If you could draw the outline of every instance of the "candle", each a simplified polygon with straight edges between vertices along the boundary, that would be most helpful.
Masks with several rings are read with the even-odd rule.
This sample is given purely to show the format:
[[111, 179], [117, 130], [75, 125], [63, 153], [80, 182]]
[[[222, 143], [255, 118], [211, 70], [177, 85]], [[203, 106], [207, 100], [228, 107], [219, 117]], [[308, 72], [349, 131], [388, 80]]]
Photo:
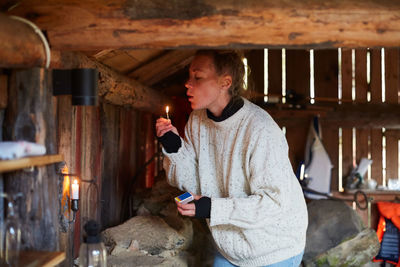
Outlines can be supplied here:
[[72, 199], [74, 200], [78, 200], [79, 198], [79, 185], [77, 179], [74, 179], [72, 186], [71, 184], [72, 190]]
[[301, 181], [304, 180], [305, 170], [305, 165], [303, 164], [301, 165], [300, 174], [300, 179]]
[[169, 110], [169, 106], [166, 106], [166, 114], [168, 121], [169, 119], [169, 113], [168, 115]]

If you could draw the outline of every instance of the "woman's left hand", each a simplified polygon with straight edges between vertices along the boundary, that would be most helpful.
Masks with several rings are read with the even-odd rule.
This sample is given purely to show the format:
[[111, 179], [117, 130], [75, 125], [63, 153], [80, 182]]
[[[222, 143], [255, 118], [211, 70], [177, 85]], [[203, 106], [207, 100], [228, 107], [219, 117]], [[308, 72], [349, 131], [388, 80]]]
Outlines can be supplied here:
[[[178, 211], [181, 215], [185, 216], [194, 217], [196, 213], [195, 204], [191, 202], [192, 203], [183, 204], [176, 202]], [[201, 198], [202, 196], [192, 194], [194, 198], [194, 200], [197, 200]]]

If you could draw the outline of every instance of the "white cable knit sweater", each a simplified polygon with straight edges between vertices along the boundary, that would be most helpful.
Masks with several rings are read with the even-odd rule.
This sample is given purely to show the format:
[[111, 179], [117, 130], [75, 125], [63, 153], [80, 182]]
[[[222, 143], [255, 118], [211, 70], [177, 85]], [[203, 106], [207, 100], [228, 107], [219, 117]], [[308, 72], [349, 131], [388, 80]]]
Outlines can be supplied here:
[[208, 223], [215, 242], [222, 255], [235, 265], [244, 266], [261, 266], [279, 262], [299, 254], [304, 250], [307, 224], [307, 210], [301, 188], [293, 172], [288, 156], [288, 147], [284, 134], [266, 111], [244, 99], [244, 106], [224, 121], [216, 122], [208, 118], [205, 110], [193, 111], [185, 128], [185, 139], [177, 153], [168, 153], [164, 150], [165, 158], [164, 163], [169, 183], [183, 190], [211, 198], [211, 214]]

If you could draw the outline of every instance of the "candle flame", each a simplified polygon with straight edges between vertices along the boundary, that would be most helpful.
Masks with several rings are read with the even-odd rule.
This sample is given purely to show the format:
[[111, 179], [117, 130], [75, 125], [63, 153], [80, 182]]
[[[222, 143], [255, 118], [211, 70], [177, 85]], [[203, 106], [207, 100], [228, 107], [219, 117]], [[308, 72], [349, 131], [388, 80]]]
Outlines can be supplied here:
[[[70, 179], [68, 175], [66, 175], [64, 176], [63, 187], [63, 191], [61, 203], [62, 211], [64, 214], [64, 216], [67, 216], [68, 212], [68, 200], [67, 196], [71, 195], [70, 194]], [[63, 169], [61, 171], [62, 174], [66, 174], [68, 173], [68, 169], [67, 165], [64, 165]]]
[[74, 184], [78, 184], [78, 180], [76, 179], [74, 179], [73, 182]]

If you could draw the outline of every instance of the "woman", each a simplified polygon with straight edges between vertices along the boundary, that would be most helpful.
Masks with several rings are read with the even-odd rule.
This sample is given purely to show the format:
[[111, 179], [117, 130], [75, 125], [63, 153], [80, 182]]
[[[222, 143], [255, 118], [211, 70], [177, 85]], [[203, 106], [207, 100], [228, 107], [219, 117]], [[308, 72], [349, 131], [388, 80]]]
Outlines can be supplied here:
[[206, 218], [214, 240], [219, 252], [214, 261], [214, 266], [296, 266], [300, 264], [305, 245], [307, 222], [307, 211], [301, 188], [293, 172], [288, 156], [288, 146], [283, 133], [267, 112], [238, 95], [243, 86], [244, 68], [240, 55], [233, 51], [208, 50], [197, 52], [190, 66], [188, 80], [185, 84], [189, 101], [193, 110], [185, 128], [185, 139], [180, 138], [177, 130], [168, 119], [158, 118], [156, 125], [157, 135], [161, 140], [165, 157], [164, 165], [169, 183], [185, 191], [193, 192], [196, 196], [194, 203], [178, 204], [178, 210], [182, 215]]

